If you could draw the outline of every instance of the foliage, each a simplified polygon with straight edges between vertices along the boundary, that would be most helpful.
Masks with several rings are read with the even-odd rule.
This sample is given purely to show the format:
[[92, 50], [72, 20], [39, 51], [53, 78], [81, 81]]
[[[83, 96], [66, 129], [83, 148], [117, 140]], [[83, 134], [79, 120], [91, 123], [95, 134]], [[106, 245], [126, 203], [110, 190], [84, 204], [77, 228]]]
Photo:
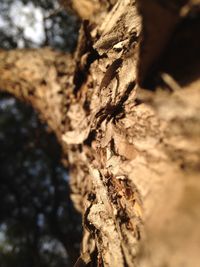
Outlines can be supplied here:
[[79, 24], [76, 17], [61, 9], [57, 1], [51, 0], [13, 0], [2, 0], [0, 4], [0, 46], [7, 49], [19, 47], [21, 48], [26, 47], [50, 46], [54, 48], [66, 51], [72, 51], [75, 46]]
[[[0, 137], [0, 166], [1, 172], [0, 185], [0, 238], [1, 242], [0, 249], [0, 258], [1, 266], [25, 266], [38, 266], [65, 266], [68, 256], [72, 256], [77, 253], [80, 235], [80, 219], [74, 211], [69, 196], [68, 177], [65, 170], [60, 163], [60, 149], [53, 135], [46, 133], [45, 126], [40, 123], [30, 107], [25, 106], [13, 99], [5, 97], [0, 101], [0, 128], [1, 132]], [[72, 251], [68, 251], [70, 247]]]

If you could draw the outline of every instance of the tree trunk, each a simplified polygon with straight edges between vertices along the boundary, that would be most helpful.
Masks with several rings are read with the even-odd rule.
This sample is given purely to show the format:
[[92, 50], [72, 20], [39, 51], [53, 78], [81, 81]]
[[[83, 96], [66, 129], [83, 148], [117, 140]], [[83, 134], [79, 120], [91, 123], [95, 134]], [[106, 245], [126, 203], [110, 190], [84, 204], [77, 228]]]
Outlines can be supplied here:
[[134, 0], [114, 1], [80, 1], [73, 0], [70, 6], [84, 19], [80, 31], [77, 49], [73, 57], [52, 51], [48, 49], [37, 50], [0, 51], [0, 88], [30, 102], [55, 133], [63, 149], [66, 164], [69, 168], [71, 179], [71, 196], [75, 206], [82, 214], [84, 232], [81, 255], [75, 266], [127, 266], [154, 267], [171, 266], [199, 267], [200, 263], [199, 257], [200, 237], [200, 182], [199, 178], [200, 162], [200, 81], [199, 77], [200, 57], [200, 1], [171, 1], [137, 0], [137, 8]]

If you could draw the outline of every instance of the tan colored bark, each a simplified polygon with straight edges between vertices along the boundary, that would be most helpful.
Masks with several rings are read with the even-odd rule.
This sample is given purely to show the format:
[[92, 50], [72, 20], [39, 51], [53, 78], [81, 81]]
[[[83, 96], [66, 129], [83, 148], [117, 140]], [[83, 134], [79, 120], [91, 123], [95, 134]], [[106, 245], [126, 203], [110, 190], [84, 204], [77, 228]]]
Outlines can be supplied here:
[[61, 6], [69, 10], [69, 9], [76, 13], [82, 20], [91, 20], [89, 21], [96, 24], [105, 17], [108, 11], [117, 1], [118, 0], [80, 0], [82, 1], [76, 0], [59, 0]]
[[[137, 0], [141, 18], [133, 0], [118, 1], [111, 11], [104, 9], [105, 18], [97, 17], [96, 26], [90, 27], [89, 22], [84, 22], [80, 32], [79, 43], [74, 57], [75, 67], [62, 76], [57, 69], [53, 58], [51, 62], [46, 55], [45, 71], [31, 72], [32, 66], [42, 64], [12, 63], [8, 71], [5, 63], [0, 70], [0, 86], [21, 98], [26, 98], [39, 110], [58, 136], [65, 152], [68, 156], [71, 178], [72, 198], [76, 207], [83, 215], [84, 234], [82, 252], [76, 266], [84, 266], [92, 263], [96, 266], [125, 266], [156, 267], [199, 266], [200, 228], [200, 181], [199, 177], [200, 163], [200, 86], [198, 38], [200, 11], [199, 1], [186, 1], [180, 5], [171, 5], [163, 7], [163, 1], [149, 1], [148, 5], [142, 0]], [[42, 98], [45, 104], [43, 108], [36, 102], [36, 95], [41, 95], [39, 88], [45, 75], [46, 85]], [[60, 90], [66, 81], [66, 77], [71, 78], [68, 86], [64, 87], [64, 95], [58, 97]], [[58, 109], [59, 119], [50, 112], [53, 108]], [[28, 73], [15, 70], [24, 64]], [[40, 81], [35, 83], [33, 97], [30, 89], [35, 80]], [[70, 68], [65, 65], [62, 57], [62, 70]], [[29, 89], [26, 95], [20, 87]], [[23, 61], [26, 52], [19, 54]], [[46, 75], [50, 69], [54, 75]], [[19, 83], [18, 77], [27, 83]], [[45, 53], [39, 53], [39, 57], [43, 58]], [[48, 98], [49, 93], [57, 96]], [[51, 51], [52, 58], [57, 54]], [[18, 89], [16, 94], [12, 88]], [[146, 90], [138, 86], [145, 86]], [[37, 58], [35, 53], [33, 58]]]
[[24, 100], [32, 105], [36, 109], [43, 120], [49, 125], [50, 129], [54, 131], [60, 140], [61, 137], [64, 125], [63, 126], [64, 118], [63, 111], [66, 104], [66, 100], [68, 92], [69, 84], [72, 83], [74, 67], [74, 64], [71, 56], [60, 52], [56, 52], [47, 47], [42, 49], [23, 49], [8, 51], [0, 50], [0, 81], [1, 91], [9, 92], [19, 99]]

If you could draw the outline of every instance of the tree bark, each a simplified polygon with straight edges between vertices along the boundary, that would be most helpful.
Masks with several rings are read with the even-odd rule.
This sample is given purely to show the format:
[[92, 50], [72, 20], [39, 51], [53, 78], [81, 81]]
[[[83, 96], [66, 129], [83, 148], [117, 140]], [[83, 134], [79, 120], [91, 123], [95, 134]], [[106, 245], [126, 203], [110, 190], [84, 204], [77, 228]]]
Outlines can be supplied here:
[[73, 57], [46, 49], [40, 50], [1, 51], [0, 88], [30, 102], [40, 113], [42, 117], [56, 134], [62, 146], [71, 177], [71, 196], [75, 206], [83, 215], [83, 224], [84, 232], [81, 255], [75, 266], [127, 266], [156, 267], [199, 266], [200, 228], [200, 182], [199, 178], [200, 162], [200, 82], [199, 75], [200, 59], [199, 55], [200, 7], [199, 1], [172, 1], [166, 5], [162, 0], [136, 1], [127, 0], [121, 1], [104, 1], [103, 6], [97, 1], [89, 17], [76, 9], [87, 0], [83, 0], [72, 5], [81, 16], [90, 20], [84, 20], [80, 31], [77, 49]]

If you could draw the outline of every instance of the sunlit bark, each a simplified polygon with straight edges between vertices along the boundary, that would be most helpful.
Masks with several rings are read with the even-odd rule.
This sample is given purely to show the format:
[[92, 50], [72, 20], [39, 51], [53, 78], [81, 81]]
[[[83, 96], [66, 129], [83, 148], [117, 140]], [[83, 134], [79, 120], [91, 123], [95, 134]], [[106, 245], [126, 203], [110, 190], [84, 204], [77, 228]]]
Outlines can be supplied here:
[[199, 177], [200, 155], [200, 115], [199, 45], [200, 13], [199, 1], [173, 1], [173, 5], [163, 5], [163, 1], [149, 1], [147, 6], [145, 1], [137, 0], [140, 16], [135, 5], [135, 1], [125, 0], [116, 2], [113, 8], [105, 3], [104, 7], [100, 12], [105, 16], [98, 16], [95, 26], [95, 12], [91, 14], [92, 26], [85, 20], [80, 31], [78, 46], [72, 62], [70, 57], [49, 50], [1, 52], [0, 87], [21, 99], [27, 100], [39, 111], [58, 137], [66, 155], [71, 175], [71, 196], [77, 209], [83, 214], [83, 223], [84, 233], [82, 251], [76, 266], [92, 263], [98, 266], [131, 266], [153, 267], [168, 266], [172, 267], [183, 266], [199, 266], [200, 229], [198, 225], [200, 220], [200, 182]]

